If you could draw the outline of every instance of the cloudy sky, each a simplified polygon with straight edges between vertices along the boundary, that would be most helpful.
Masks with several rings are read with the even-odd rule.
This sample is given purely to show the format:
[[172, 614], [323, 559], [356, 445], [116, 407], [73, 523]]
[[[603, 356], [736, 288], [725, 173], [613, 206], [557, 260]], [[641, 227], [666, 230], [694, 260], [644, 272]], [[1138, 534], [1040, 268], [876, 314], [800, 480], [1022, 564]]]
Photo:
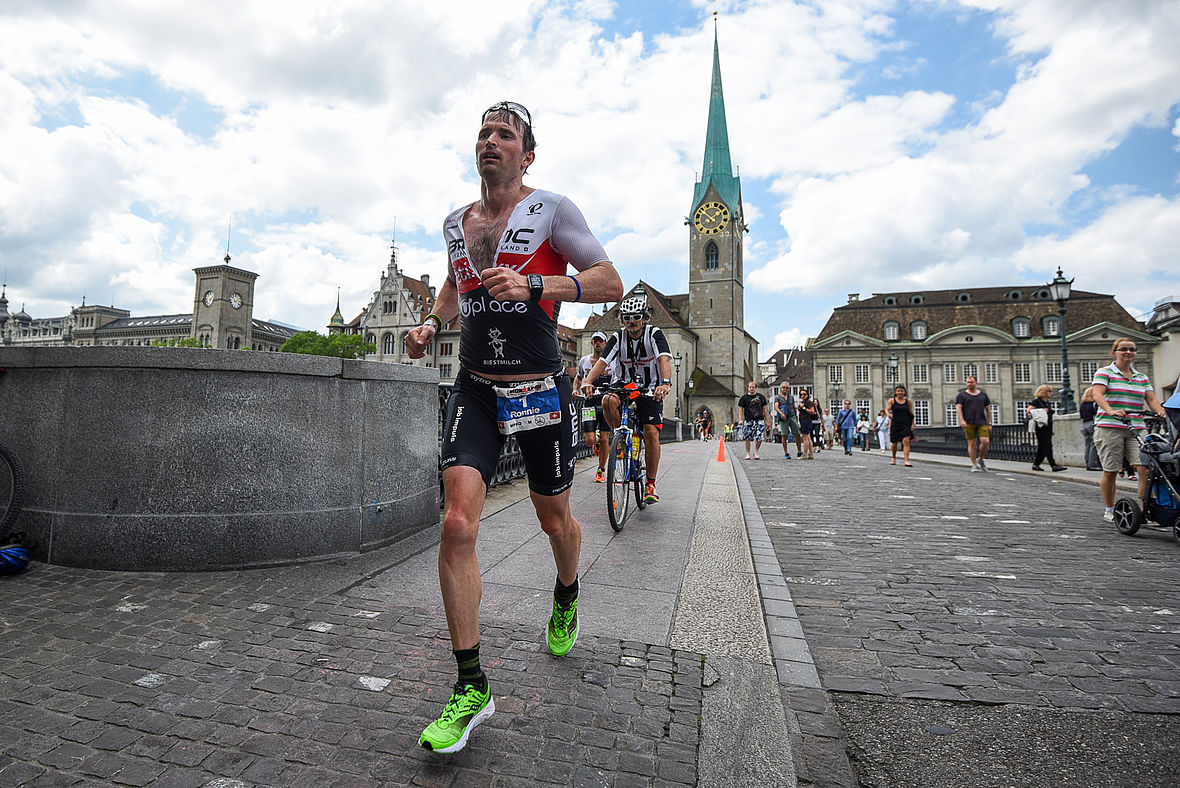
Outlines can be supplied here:
[[[1046, 282], [1060, 265], [1082, 290], [1112, 293], [1135, 315], [1147, 313], [1158, 298], [1180, 292], [1180, 3], [1174, 0], [749, 0], [744, 1], [596, 0], [431, 3], [407, 0], [265, 1], [109, 0], [10, 0], [0, 5], [0, 260], [12, 312], [23, 306], [34, 317], [59, 316], [78, 303], [113, 303], [137, 315], [191, 312], [194, 286], [191, 268], [219, 263], [229, 241], [233, 264], [259, 273], [255, 316], [322, 331], [340, 293], [346, 320], [361, 311], [378, 285], [395, 232], [403, 271], [440, 283], [446, 271], [440, 229], [445, 214], [479, 195], [472, 150], [481, 111], [496, 100], [517, 99], [531, 108], [540, 147], [526, 184], [569, 194], [582, 209], [630, 287], [641, 277], [666, 293], [687, 292], [688, 205], [702, 161], [716, 8], [731, 149], [741, 174], [746, 215], [746, 327], [761, 341], [760, 356], [815, 335], [847, 294]], [[563, 311], [563, 322], [580, 327], [590, 312], [585, 307]]]

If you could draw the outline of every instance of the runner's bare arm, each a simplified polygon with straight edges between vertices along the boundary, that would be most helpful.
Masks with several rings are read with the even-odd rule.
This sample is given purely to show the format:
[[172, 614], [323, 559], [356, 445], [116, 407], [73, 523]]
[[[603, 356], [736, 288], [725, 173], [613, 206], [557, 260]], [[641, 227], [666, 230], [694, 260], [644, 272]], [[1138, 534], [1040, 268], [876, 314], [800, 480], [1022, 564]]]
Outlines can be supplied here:
[[448, 278], [444, 283], [434, 303], [434, 314], [438, 316], [441, 321], [441, 325], [436, 327], [433, 320], [427, 320], [421, 325], [407, 332], [405, 339], [405, 346], [410, 359], [418, 359], [423, 357], [437, 330], [451, 321], [458, 315], [458, 292], [454, 282]]

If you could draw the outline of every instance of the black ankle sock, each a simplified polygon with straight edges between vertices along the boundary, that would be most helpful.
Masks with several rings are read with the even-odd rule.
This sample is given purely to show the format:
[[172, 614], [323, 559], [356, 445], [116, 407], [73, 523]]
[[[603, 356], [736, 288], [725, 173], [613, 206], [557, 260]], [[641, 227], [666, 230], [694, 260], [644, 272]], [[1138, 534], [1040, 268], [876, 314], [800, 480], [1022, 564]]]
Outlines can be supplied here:
[[564, 586], [561, 582], [559, 578], [556, 580], [554, 594], [557, 601], [562, 604], [566, 604], [571, 600], [577, 597], [579, 592], [579, 582], [576, 576], [573, 582], [570, 586]]
[[487, 679], [480, 666], [479, 653], [479, 644], [477, 643], [474, 647], [467, 649], [452, 650], [458, 664], [458, 682], [466, 684], [472, 684], [482, 691], [486, 691], [487, 685]]

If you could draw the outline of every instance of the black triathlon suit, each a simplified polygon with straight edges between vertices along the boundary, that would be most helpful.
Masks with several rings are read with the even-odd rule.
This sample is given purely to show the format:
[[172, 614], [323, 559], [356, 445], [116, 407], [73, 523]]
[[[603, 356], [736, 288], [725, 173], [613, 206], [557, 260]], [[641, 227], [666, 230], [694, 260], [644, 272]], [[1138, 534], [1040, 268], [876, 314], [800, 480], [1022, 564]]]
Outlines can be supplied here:
[[[465, 466], [477, 468], [486, 484], [491, 484], [504, 440], [511, 434], [522, 452], [531, 491], [548, 496], [560, 494], [572, 485], [576, 446], [581, 442], [578, 414], [574, 412], [571, 381], [563, 369], [556, 331], [559, 303], [555, 301], [502, 301], [491, 298], [468, 254], [462, 222], [469, 205], [448, 215], [443, 228], [449, 256], [449, 277], [458, 291], [460, 322], [460, 369], [446, 408], [441, 454], [442, 467]], [[493, 266], [510, 268], [522, 274], [565, 275], [569, 264], [580, 272], [608, 258], [600, 243], [592, 235], [580, 211], [565, 196], [536, 189], [516, 204], [499, 241]], [[536, 375], [526, 381], [510, 382], [489, 380], [484, 374]]]

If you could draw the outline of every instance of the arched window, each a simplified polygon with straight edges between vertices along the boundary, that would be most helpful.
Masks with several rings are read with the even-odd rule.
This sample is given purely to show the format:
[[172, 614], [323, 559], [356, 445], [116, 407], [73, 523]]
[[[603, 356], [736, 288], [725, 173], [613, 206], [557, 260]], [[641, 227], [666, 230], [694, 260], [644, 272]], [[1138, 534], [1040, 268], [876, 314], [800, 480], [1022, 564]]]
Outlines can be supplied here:
[[899, 324], [895, 321], [889, 321], [884, 324], [884, 338], [888, 341], [896, 341], [899, 337]]
[[719, 251], [715, 243], [711, 241], [706, 245], [705, 252], [705, 270], [715, 270], [719, 269]]
[[365, 338], [365, 342], [369, 344], [376, 346], [376, 338], [374, 334], [368, 333]]
[[927, 336], [927, 325], [925, 321], [915, 321], [911, 323], [911, 336], [913, 340], [925, 340]]
[[1018, 317], [1013, 319], [1012, 323], [1013, 335], [1018, 338], [1028, 338], [1030, 335], [1030, 320], [1026, 317]]
[[394, 335], [391, 333], [387, 333], [383, 335], [382, 346], [382, 353], [385, 355], [393, 355], [394, 351]]

